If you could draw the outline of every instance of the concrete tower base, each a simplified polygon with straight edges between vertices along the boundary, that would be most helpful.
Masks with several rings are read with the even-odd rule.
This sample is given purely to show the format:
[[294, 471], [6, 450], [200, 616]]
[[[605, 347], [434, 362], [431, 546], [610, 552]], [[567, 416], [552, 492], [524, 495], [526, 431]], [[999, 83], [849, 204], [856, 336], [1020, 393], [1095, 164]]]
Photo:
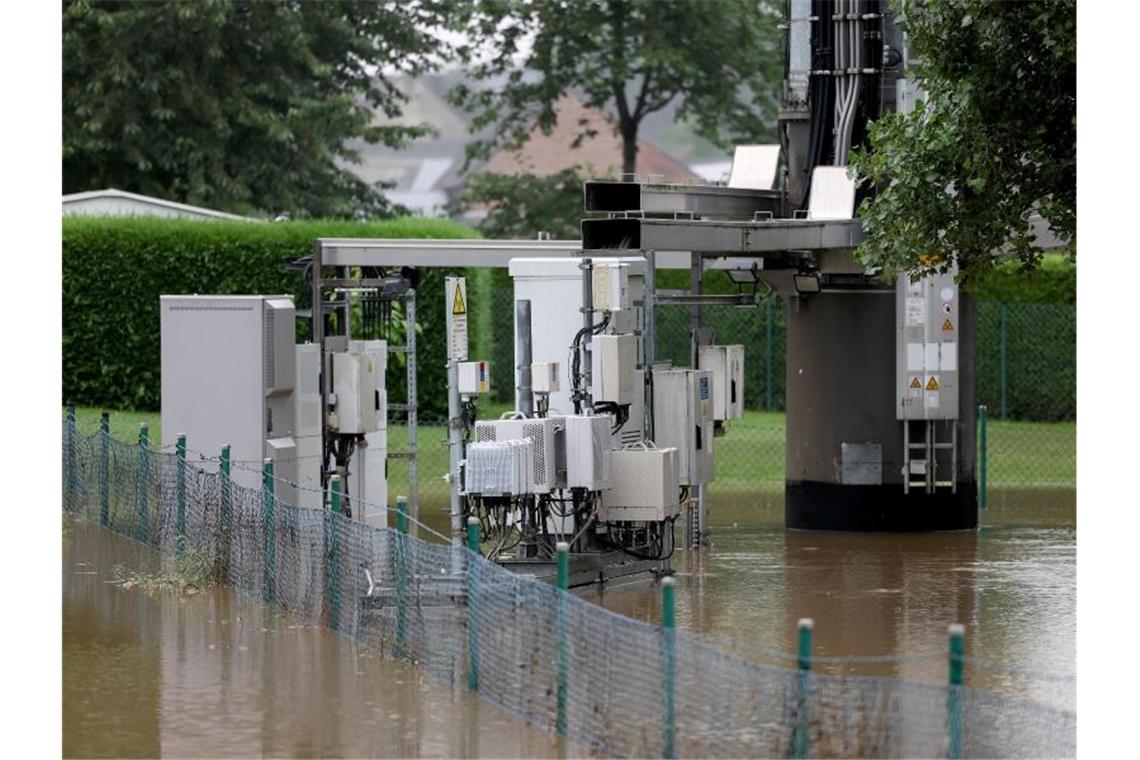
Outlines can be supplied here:
[[[894, 288], [826, 293], [788, 300], [785, 524], [789, 529], [870, 531], [966, 530], [976, 528], [974, 345], [976, 318], [974, 299], [962, 294], [959, 356], [961, 419], [957, 420], [958, 458], [955, 489], [943, 488], [932, 494], [916, 489], [903, 493], [903, 423], [896, 418], [896, 305]], [[881, 466], [844, 462], [844, 442], [866, 462], [876, 450], [881, 456]]]

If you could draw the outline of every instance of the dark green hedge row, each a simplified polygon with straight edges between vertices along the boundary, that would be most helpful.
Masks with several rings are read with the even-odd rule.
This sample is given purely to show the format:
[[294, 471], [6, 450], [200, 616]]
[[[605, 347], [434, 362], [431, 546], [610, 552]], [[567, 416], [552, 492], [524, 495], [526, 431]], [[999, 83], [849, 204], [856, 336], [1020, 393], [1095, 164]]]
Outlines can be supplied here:
[[1020, 272], [1016, 262], [1010, 261], [998, 265], [970, 289], [980, 301], [991, 301], [1009, 303], [1076, 304], [1076, 261], [1063, 254], [1050, 254], [1044, 258], [1036, 270], [1028, 274]]
[[[476, 237], [476, 233], [463, 226], [444, 221], [408, 218], [374, 223], [315, 221], [271, 223], [215, 222], [145, 218], [68, 218], [63, 220], [63, 399], [77, 403], [123, 409], [158, 410], [160, 402], [159, 296], [163, 294], [294, 294], [300, 307], [308, 305], [300, 273], [285, 270], [285, 262], [309, 254], [316, 237], [439, 238]], [[443, 270], [424, 270], [418, 295], [420, 332], [418, 379], [423, 417], [446, 416], [443, 323]], [[394, 366], [391, 378], [402, 388], [402, 372]]]

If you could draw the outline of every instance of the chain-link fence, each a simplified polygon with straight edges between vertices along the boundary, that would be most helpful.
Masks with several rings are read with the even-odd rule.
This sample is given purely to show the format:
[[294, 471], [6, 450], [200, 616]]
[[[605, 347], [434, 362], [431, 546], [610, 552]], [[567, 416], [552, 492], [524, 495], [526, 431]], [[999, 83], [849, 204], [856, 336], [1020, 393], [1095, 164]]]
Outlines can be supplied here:
[[632, 756], [1074, 756], [1076, 714], [1021, 698], [991, 693], [969, 686], [969, 670], [977, 660], [951, 647], [948, 684], [922, 684], [905, 679], [820, 673], [809, 648], [794, 655], [774, 650], [764, 652], [773, 666], [741, 659], [716, 640], [620, 616], [547, 584], [508, 571], [466, 547], [418, 540], [398, 530], [374, 527], [332, 511], [293, 507], [275, 496], [282, 482], [266, 473], [262, 490], [234, 484], [219, 461], [191, 453], [182, 456], [118, 442], [102, 432], [85, 437], [70, 419], [63, 424], [63, 504], [69, 512], [167, 553], [176, 567], [189, 563], [248, 598], [271, 604], [303, 623], [322, 624], [384, 654], [414, 660], [433, 676], [470, 689], [540, 727], [556, 730], [600, 754]]

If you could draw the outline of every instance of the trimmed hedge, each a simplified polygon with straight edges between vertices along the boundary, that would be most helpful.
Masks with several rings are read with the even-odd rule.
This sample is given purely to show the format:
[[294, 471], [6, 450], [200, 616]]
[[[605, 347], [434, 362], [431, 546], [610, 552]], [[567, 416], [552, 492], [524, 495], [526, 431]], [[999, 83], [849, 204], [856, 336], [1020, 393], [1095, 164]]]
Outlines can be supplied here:
[[[63, 400], [120, 409], [157, 410], [160, 405], [160, 294], [292, 294], [301, 308], [309, 304], [300, 273], [285, 270], [285, 262], [311, 253], [312, 241], [319, 237], [424, 238], [478, 237], [471, 229], [448, 221], [407, 218], [372, 223], [308, 221], [272, 223], [178, 220], [152, 218], [70, 217], [63, 219]], [[444, 355], [443, 270], [424, 269], [417, 295], [420, 330], [418, 383], [422, 418], [444, 418], [446, 406]], [[389, 378], [394, 393], [402, 393], [404, 372], [395, 366]]]

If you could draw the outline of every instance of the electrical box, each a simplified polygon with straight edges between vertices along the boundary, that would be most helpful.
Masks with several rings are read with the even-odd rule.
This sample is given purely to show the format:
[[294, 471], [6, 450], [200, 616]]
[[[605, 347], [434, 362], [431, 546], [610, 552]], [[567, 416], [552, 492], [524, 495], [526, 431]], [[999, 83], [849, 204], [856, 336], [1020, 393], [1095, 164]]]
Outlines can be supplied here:
[[490, 392], [489, 371], [488, 363], [484, 361], [458, 362], [458, 391], [461, 396], [473, 396]]
[[602, 493], [602, 507], [598, 518], [603, 522], [616, 522], [635, 521], [660, 522], [679, 515], [679, 451], [674, 448], [657, 449], [625, 449], [612, 451], [612, 483], [610, 488]]
[[629, 406], [626, 420], [616, 432], [616, 445], [621, 448], [626, 448], [644, 440], [645, 420], [645, 370], [638, 369], [633, 372], [633, 400]]
[[487, 440], [474, 442], [467, 447], [464, 473], [465, 493], [487, 496], [524, 495], [534, 492], [531, 476], [533, 469], [533, 449], [531, 440], [509, 439], [501, 441]]
[[559, 362], [536, 362], [531, 364], [531, 384], [533, 393], [549, 395], [560, 390]]
[[265, 302], [265, 309], [263, 325], [264, 368], [263, 373], [266, 396], [274, 396], [287, 395], [292, 391], [295, 380], [295, 308], [291, 298], [267, 298]]
[[624, 311], [630, 308], [629, 265], [621, 262], [601, 261], [594, 259], [592, 269], [592, 294], [594, 311], [610, 313]]
[[712, 387], [712, 372], [708, 370], [676, 369], [654, 371], [653, 378], [654, 442], [661, 448], [674, 447], [679, 451], [679, 476], [682, 484], [695, 485], [711, 482], [714, 474], [713, 444], [714, 434]]
[[[386, 401], [383, 397], [384, 380], [381, 364], [371, 351], [348, 351], [332, 353], [331, 360], [335, 399], [336, 425], [331, 427], [337, 432], [343, 434], [363, 434], [381, 429], [381, 417], [386, 416]], [[381, 415], [382, 408], [385, 414]]]
[[296, 505], [320, 509], [323, 505], [320, 478], [320, 460], [322, 448], [321, 424], [320, 367], [320, 345], [315, 343], [295, 345], [295, 358], [296, 378], [292, 398], [294, 406], [295, 428], [294, 437], [297, 467]]
[[946, 273], [929, 276], [912, 283], [905, 274], [899, 276], [896, 284], [897, 322], [896, 363], [896, 408], [898, 420], [936, 420], [957, 419], [959, 415], [959, 356], [960, 304], [958, 287], [955, 281], [956, 268]]
[[[179, 433], [186, 435], [189, 448], [216, 456], [224, 445], [231, 445], [231, 460], [260, 462], [272, 453], [269, 439], [288, 439], [295, 434], [293, 397], [295, 362], [293, 351], [295, 312], [288, 296], [261, 296], [161, 295], [160, 301], [161, 408], [163, 447], [172, 448]], [[234, 467], [232, 480], [243, 487], [261, 489], [261, 476], [258, 471]]]
[[570, 488], [584, 488], [591, 491], [598, 491], [609, 487], [611, 480], [612, 416], [608, 415], [564, 416], [565, 432], [566, 485]]
[[634, 400], [635, 371], [637, 367], [637, 337], [633, 335], [603, 335], [594, 336], [591, 344], [592, 366], [592, 397], [595, 404], [599, 402], [610, 402], [622, 405], [631, 404]]
[[542, 418], [525, 418], [485, 421], [477, 421], [475, 425], [475, 442], [482, 442], [516, 440], [529, 440], [532, 445], [531, 478], [534, 493], [546, 493], [565, 486], [565, 473], [566, 469], [564, 443], [565, 422], [563, 417], [546, 417]]
[[735, 345], [704, 345], [699, 348], [699, 366], [712, 372], [713, 418], [718, 421], [743, 418], [744, 405], [744, 345]]
[[368, 356], [372, 361], [379, 387], [374, 395], [376, 418], [374, 428], [364, 433], [363, 440], [358, 441], [348, 466], [348, 498], [353, 510], [353, 517], [380, 526], [387, 526], [387, 396], [385, 384], [388, 355], [386, 340], [350, 340], [347, 345], [349, 351]]
[[[523, 301], [531, 302], [531, 350], [527, 362], [559, 362], [559, 389], [550, 393], [549, 404], [551, 409], [572, 412], [570, 366], [567, 361], [570, 346], [576, 334], [583, 326], [584, 292], [580, 257], [558, 256], [554, 257], [521, 257], [510, 260], [509, 272], [514, 284], [514, 306]], [[646, 263], [644, 256], [594, 257], [595, 264], [615, 262], [628, 265], [627, 276], [631, 308], [611, 314], [610, 332], [632, 334], [642, 329]], [[521, 384], [520, 372], [523, 361], [516, 334], [514, 361], [515, 405], [521, 404], [518, 388]], [[516, 308], [504, 309], [497, 319], [514, 319]], [[642, 356], [638, 337], [636, 356]]]
[[282, 503], [297, 506], [297, 458], [296, 445], [292, 436], [287, 437], [268, 439], [266, 443], [266, 458], [273, 462], [275, 482], [274, 489], [276, 498]]

